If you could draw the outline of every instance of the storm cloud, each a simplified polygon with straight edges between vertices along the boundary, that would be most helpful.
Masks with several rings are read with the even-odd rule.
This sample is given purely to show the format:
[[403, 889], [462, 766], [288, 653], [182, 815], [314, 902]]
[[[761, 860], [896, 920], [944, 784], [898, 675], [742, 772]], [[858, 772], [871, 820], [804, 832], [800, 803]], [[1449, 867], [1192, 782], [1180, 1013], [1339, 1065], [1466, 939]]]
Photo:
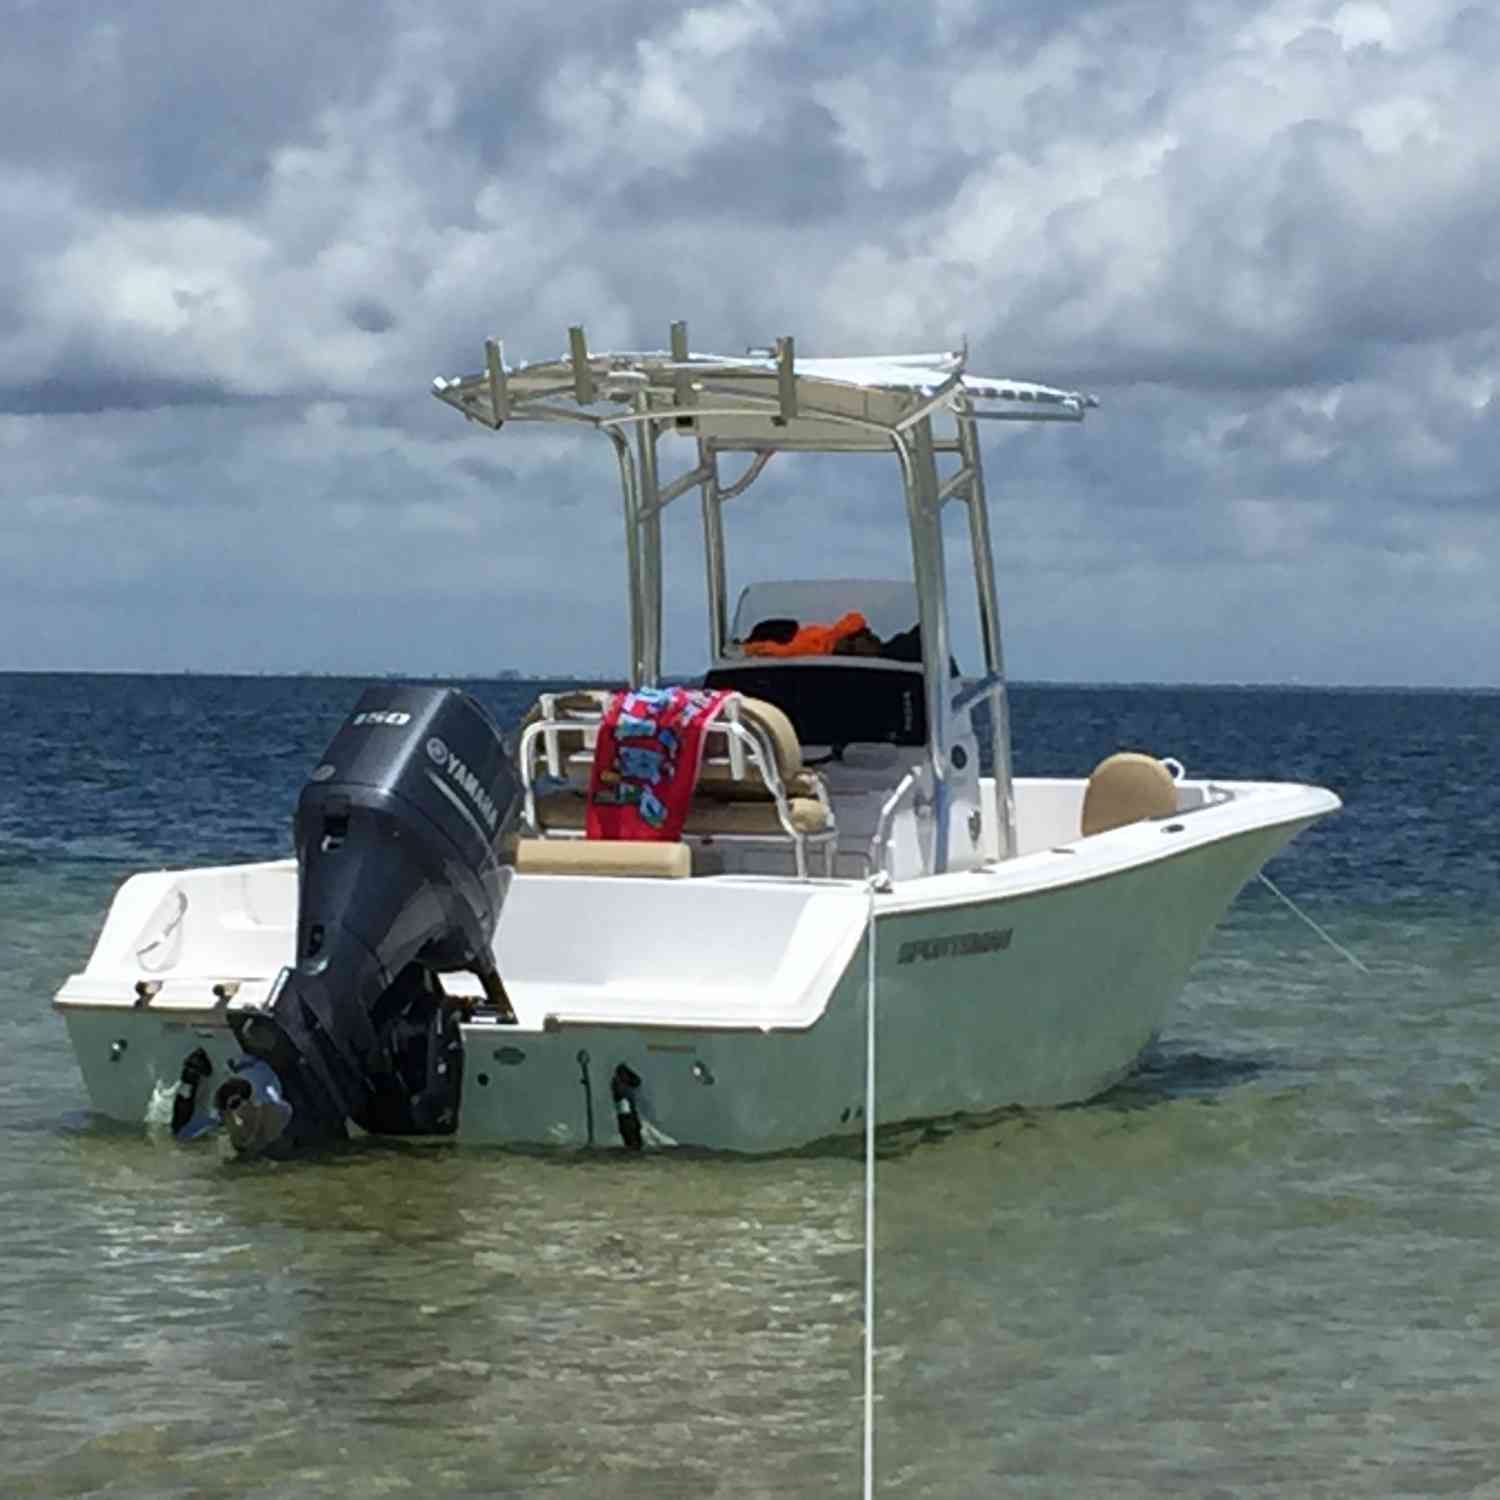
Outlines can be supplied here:
[[[687, 318], [695, 347], [735, 351], [792, 332], [805, 353], [970, 347], [972, 369], [1088, 388], [1102, 406], [1079, 428], [996, 432], [987, 455], [1011, 667], [1019, 678], [1495, 684], [1499, 679], [1500, 119], [1491, 107], [1500, 25], [1489, 10], [1437, 0], [1018, 7], [954, 0], [889, 15], [847, 2], [567, 7], [527, 1], [459, 13], [399, 2], [191, 10], [157, 0], [98, 7], [52, 1], [13, 6], [0, 71], [0, 666], [386, 672], [619, 671], [621, 540], [608, 450], [553, 431], [485, 433], [426, 396], [430, 378], [478, 369], [485, 336], [501, 334], [512, 358], [555, 356], [578, 321], [595, 347], [661, 347], [672, 318]], [[735, 522], [734, 577], [903, 569], [901, 514], [877, 470], [789, 464]], [[669, 514], [669, 666], [702, 666], [702, 566], [688, 512]]]

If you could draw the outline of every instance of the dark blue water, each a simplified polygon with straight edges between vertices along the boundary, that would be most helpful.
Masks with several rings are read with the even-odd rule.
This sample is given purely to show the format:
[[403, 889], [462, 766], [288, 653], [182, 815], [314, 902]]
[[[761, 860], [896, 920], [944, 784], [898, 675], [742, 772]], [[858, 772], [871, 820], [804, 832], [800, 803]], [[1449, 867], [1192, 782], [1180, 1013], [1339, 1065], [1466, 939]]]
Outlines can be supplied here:
[[[760, 1163], [524, 1157], [500, 1152], [366, 1147], [314, 1167], [246, 1169], [92, 1121], [50, 993], [84, 962], [114, 886], [137, 867], [286, 855], [296, 792], [364, 683], [351, 680], [0, 676], [0, 1494], [23, 1496], [510, 1494], [655, 1496], [859, 1493], [860, 1165], [840, 1157]], [[1500, 1493], [1500, 1213], [1500, 798], [1493, 775], [1500, 694], [1023, 686], [1012, 698], [1019, 773], [1076, 775], [1121, 746], [1177, 756], [1195, 773], [1331, 785], [1347, 804], [1276, 860], [1270, 875], [1367, 966], [1357, 972], [1257, 885], [1246, 890], [1204, 954], [1160, 1047], [1133, 1083], [1089, 1107], [933, 1129], [894, 1144], [880, 1166], [880, 1473], [883, 1492], [917, 1495], [1406, 1495]], [[503, 722], [515, 722], [536, 684], [469, 683]]]
[[[1490, 772], [1500, 735], [1500, 694], [1216, 688], [1019, 686], [1011, 691], [1017, 773], [1076, 776], [1118, 747], [1141, 747], [1181, 759], [1192, 773], [1311, 782], [1339, 790], [1350, 813], [1305, 836], [1295, 854], [1303, 889], [1314, 899], [1357, 904], [1430, 896], [1493, 903], [1500, 891], [1500, 796]], [[0, 870], [61, 859], [128, 870], [145, 862], [219, 862], [290, 854], [291, 809], [306, 775], [366, 681], [336, 678], [242, 678], [0, 674]], [[506, 726], [514, 723], [548, 683], [465, 683]]]

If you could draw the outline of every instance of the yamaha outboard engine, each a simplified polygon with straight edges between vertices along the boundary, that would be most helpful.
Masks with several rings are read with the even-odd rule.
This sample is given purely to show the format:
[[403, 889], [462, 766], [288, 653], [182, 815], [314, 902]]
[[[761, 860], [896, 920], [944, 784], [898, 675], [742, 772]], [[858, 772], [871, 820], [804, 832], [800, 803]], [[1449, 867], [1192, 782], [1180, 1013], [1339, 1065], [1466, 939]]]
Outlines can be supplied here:
[[502, 1023], [515, 1018], [492, 956], [491, 943], [511, 871], [500, 863], [500, 847], [516, 811], [519, 787], [496, 726], [478, 702], [456, 689], [391, 684], [367, 689], [301, 793], [295, 820], [299, 897], [295, 966], [283, 971], [265, 1009], [231, 1016], [236, 1037], [247, 1055], [215, 1093], [215, 1104], [237, 1150], [281, 1155], [343, 1137], [349, 1119], [368, 1131], [395, 1134], [444, 1134], [456, 1129], [462, 1073], [459, 1021], [437, 975], [460, 969], [474, 973]]

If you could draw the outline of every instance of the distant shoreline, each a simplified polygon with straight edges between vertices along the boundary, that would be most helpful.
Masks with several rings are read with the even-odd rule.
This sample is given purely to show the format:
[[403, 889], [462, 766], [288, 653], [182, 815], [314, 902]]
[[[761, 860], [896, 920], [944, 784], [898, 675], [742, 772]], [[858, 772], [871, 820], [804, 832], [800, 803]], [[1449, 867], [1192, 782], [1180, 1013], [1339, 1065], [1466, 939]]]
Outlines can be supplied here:
[[[422, 682], [452, 684], [484, 684], [615, 683], [624, 681], [618, 673], [532, 673], [509, 669], [493, 674], [366, 673], [354, 671], [306, 671], [268, 672], [138, 669], [0, 668], [0, 679], [78, 677], [240, 681]], [[1052, 679], [1015, 679], [1007, 685], [1013, 689], [1168, 692], [1177, 691], [1378, 694], [1485, 696], [1500, 694], [1500, 685], [1349, 684], [1310, 682], [1266, 682], [1128, 681]], [[666, 673], [670, 680], [685, 679], [689, 674]]]

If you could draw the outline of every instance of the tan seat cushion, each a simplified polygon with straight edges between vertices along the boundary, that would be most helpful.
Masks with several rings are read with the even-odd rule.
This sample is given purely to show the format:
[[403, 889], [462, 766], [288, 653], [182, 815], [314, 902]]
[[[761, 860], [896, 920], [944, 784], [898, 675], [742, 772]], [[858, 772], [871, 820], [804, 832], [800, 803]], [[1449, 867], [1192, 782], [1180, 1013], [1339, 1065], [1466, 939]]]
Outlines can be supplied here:
[[[729, 767], [705, 765], [696, 791], [701, 799], [728, 802], [774, 802], [773, 794], [752, 769], [746, 781], [736, 782], [729, 778]], [[822, 783], [818, 773], [804, 769], [782, 784], [789, 799], [805, 799], [818, 800]]]
[[1092, 772], [1086, 789], [1082, 812], [1081, 831], [1086, 836], [1111, 830], [1143, 819], [1168, 816], [1177, 811], [1177, 790], [1171, 774], [1161, 762], [1150, 755], [1134, 752], [1120, 752], [1105, 759]]
[[801, 748], [796, 729], [784, 711], [771, 702], [751, 697], [741, 697], [740, 712], [742, 720], [763, 730], [771, 740], [777, 761], [777, 768], [784, 784], [788, 784], [804, 769]]
[[561, 874], [599, 876], [628, 876], [652, 878], [687, 878], [691, 873], [691, 854], [687, 845], [675, 842], [521, 839], [517, 847], [516, 867], [518, 874]]
[[[684, 830], [687, 834], [701, 836], [725, 834], [785, 835], [774, 802], [749, 800], [725, 802], [707, 798], [695, 799], [691, 806]], [[793, 826], [800, 834], [819, 834], [831, 826], [828, 811], [817, 799], [791, 798], [788, 802], [788, 812]]]
[[[747, 777], [741, 781], [732, 780], [729, 765], [704, 761], [695, 791], [700, 797], [722, 801], [774, 801], [773, 794], [752, 765], [747, 765]], [[565, 760], [566, 778], [570, 786], [581, 792], [586, 792], [590, 784], [592, 772], [592, 751], [576, 751]], [[787, 797], [818, 800], [823, 784], [817, 772], [804, 769], [782, 782]], [[716, 751], [723, 745], [721, 739], [715, 746]]]
[[[613, 689], [572, 689], [554, 696], [557, 716], [565, 718], [574, 713], [591, 714], [602, 713]], [[584, 728], [573, 730], [562, 729], [558, 731], [559, 750], [565, 764], [570, 756], [584, 756], [582, 763], [585, 786], [590, 753], [586, 745]], [[526, 728], [542, 719], [542, 704], [539, 698], [530, 708], [518, 727], [516, 740]], [[569, 780], [575, 780], [573, 766], [568, 766]]]
[[[691, 804], [683, 831], [688, 835], [732, 834], [785, 835], [772, 801], [719, 801], [707, 798], [695, 798]], [[559, 791], [537, 797], [537, 814], [543, 828], [576, 830], [585, 827], [586, 797], [573, 791]], [[831, 826], [827, 810], [816, 799], [794, 798], [789, 800], [789, 812], [794, 828], [803, 833], [818, 833]]]

